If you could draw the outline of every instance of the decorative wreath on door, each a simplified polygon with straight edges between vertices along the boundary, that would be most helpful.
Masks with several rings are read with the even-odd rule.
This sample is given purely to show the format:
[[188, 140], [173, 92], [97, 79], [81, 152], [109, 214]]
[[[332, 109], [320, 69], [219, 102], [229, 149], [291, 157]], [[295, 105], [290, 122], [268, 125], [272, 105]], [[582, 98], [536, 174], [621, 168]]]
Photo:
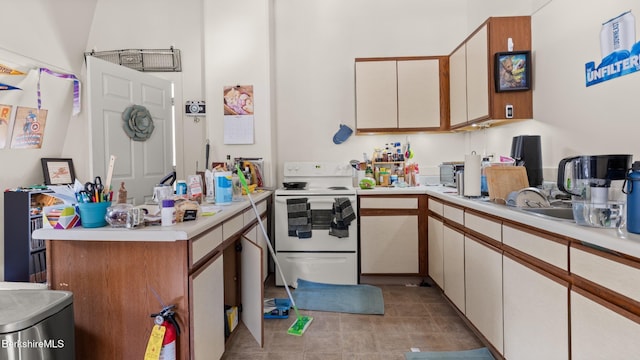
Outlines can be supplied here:
[[138, 105], [132, 105], [125, 109], [122, 114], [123, 124], [123, 128], [126, 134], [134, 141], [145, 141], [150, 137], [154, 130], [154, 124], [150, 112], [144, 106]]

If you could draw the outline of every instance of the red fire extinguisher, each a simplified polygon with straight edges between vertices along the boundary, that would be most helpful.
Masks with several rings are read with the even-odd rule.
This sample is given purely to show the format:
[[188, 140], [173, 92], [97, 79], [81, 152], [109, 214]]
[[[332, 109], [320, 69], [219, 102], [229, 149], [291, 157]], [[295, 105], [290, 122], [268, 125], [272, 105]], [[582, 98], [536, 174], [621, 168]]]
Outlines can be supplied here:
[[181, 331], [175, 319], [175, 313], [173, 310], [176, 305], [171, 305], [163, 308], [160, 313], [150, 315], [155, 318], [155, 322], [156, 324], [165, 328], [159, 359], [162, 360], [175, 360], [177, 356], [177, 337]]

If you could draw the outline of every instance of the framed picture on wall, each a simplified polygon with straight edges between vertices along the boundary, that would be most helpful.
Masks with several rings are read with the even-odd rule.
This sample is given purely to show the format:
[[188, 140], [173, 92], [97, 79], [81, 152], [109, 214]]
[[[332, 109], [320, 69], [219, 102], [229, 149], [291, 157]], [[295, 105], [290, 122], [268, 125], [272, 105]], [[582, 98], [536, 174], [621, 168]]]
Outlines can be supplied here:
[[512, 52], [500, 52], [495, 54], [495, 67], [494, 72], [496, 92], [515, 91], [523, 91], [531, 89], [531, 62], [530, 51], [514, 51]]
[[75, 180], [74, 168], [72, 159], [56, 158], [41, 158], [42, 167], [45, 181], [45, 185], [58, 185], [73, 184]]

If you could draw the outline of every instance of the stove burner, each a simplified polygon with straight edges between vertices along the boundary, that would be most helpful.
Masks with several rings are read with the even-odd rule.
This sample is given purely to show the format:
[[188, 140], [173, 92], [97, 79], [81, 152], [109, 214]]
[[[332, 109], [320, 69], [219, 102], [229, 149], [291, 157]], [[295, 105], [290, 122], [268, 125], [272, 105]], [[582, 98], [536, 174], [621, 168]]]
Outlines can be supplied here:
[[332, 186], [327, 188], [330, 190], [350, 190], [346, 187], [342, 186]]

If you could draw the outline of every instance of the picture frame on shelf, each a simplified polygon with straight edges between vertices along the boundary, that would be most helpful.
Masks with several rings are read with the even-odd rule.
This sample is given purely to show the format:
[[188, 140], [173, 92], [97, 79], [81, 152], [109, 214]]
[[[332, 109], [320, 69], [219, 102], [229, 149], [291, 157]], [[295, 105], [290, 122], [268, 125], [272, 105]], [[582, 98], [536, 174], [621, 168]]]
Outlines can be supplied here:
[[531, 55], [530, 51], [511, 51], [509, 52], [499, 52], [495, 54], [494, 68], [495, 88], [496, 92], [519, 91], [525, 91], [531, 89]]
[[62, 185], [73, 184], [75, 180], [75, 173], [72, 159], [68, 158], [41, 158], [41, 161], [44, 178], [44, 185]]

